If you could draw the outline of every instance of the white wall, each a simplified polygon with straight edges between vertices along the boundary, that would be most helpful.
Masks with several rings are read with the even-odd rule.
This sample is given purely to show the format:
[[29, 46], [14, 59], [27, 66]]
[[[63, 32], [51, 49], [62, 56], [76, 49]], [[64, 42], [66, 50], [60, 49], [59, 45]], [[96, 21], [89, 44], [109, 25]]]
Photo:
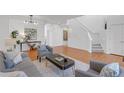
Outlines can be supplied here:
[[71, 47], [81, 49], [87, 50], [87, 51], [91, 52], [91, 42], [89, 36], [88, 38], [88, 33], [82, 29], [80, 28], [79, 24], [76, 23], [75, 20], [71, 19], [73, 20], [68, 20], [68, 24], [69, 26], [72, 30], [69, 31], [68, 36], [68, 46]]
[[0, 16], [0, 50], [5, 50], [5, 39], [8, 38], [9, 34], [9, 20], [8, 16]]
[[[92, 36], [91, 34], [93, 40], [95, 39], [96, 44], [97, 43], [101, 42], [104, 50], [106, 50], [106, 33], [105, 26], [106, 16], [98, 15], [85, 15], [87, 16], [82, 16], [72, 20], [71, 19], [69, 23], [72, 25], [71, 27], [74, 31], [71, 33], [70, 34], [74, 35], [72, 39], [71, 37], [69, 40], [69, 46], [76, 47], [80, 49], [90, 50], [91, 49], [90, 46], [91, 46], [90, 43], [91, 42], [87, 36], [87, 33], [86, 28], [90, 31], [92, 32]], [[96, 37], [95, 38], [96, 35], [97, 34], [100, 36]], [[84, 32], [83, 30], [82, 32], [83, 29], [80, 28], [84, 28]], [[100, 40], [97, 40], [98, 39]]]
[[46, 40], [47, 38], [46, 42], [48, 45], [53, 46], [59, 46], [63, 45], [63, 30], [59, 25], [53, 24], [46, 24], [46, 29], [47, 35]]
[[100, 15], [85, 15], [87, 16], [82, 16], [77, 18], [81, 23], [87, 27], [88, 27], [88, 29], [95, 33], [104, 31], [105, 30], [104, 27], [106, 19], [106, 16]]
[[20, 34], [21, 33], [24, 33], [24, 28], [32, 28], [37, 29], [37, 40], [41, 40], [41, 42], [44, 38], [44, 24], [42, 22], [38, 21], [38, 25], [32, 25], [26, 24], [25, 25], [24, 20], [20, 20], [18, 19], [19, 20], [15, 19], [10, 19], [9, 24], [9, 30], [10, 34], [13, 30], [18, 30]]
[[[20, 32], [18, 33], [24, 33], [24, 29], [27, 28], [32, 28], [37, 29], [37, 40], [44, 42], [44, 24], [40, 21], [38, 21], [38, 25], [35, 25], [31, 24], [33, 25], [29, 24], [25, 24], [23, 19], [10, 19], [9, 22], [9, 35], [12, 31], [17, 30]], [[29, 48], [27, 45], [23, 45], [23, 50], [28, 50]], [[19, 46], [18, 47], [19, 49]]]
[[[96, 38], [100, 40], [95, 40], [97, 44], [98, 43], [100, 42], [102, 46], [104, 51], [106, 51], [106, 36], [105, 23], [107, 20], [107, 16], [103, 15], [87, 15], [85, 16], [84, 16], [77, 18], [80, 22], [88, 28], [88, 29], [94, 33], [98, 33], [99, 36]], [[93, 39], [95, 39], [94, 36]]]
[[[124, 16], [114, 15], [116, 16], [111, 15], [107, 16], [109, 15], [104, 16], [100, 15], [90, 15], [86, 16], [82, 16], [75, 19], [77, 20], [82, 24], [86, 26], [89, 30], [95, 33], [98, 33], [99, 35], [99, 37], [95, 39], [99, 39], [98, 42], [99, 43], [100, 41], [102, 45], [104, 50], [106, 53], [110, 53], [113, 47], [115, 47], [111, 44], [111, 40], [110, 36], [111, 36], [110, 30], [112, 33], [112, 28], [111, 30], [112, 25], [116, 25], [115, 28], [116, 30], [116, 26], [119, 25], [124, 25]], [[90, 40], [89, 42], [86, 32], [83, 32], [80, 26], [79, 27], [79, 23], [78, 25], [74, 19], [72, 20], [70, 20], [68, 21], [71, 28], [72, 28], [72, 33], [71, 31], [69, 35], [70, 39], [69, 37], [69, 42], [68, 44], [69, 46], [81, 49], [89, 50], [89, 44]], [[105, 28], [105, 22], [107, 21], [107, 22], [108, 27], [106, 31]], [[123, 48], [122, 51], [124, 50]], [[120, 29], [119, 27], [118, 29]]]

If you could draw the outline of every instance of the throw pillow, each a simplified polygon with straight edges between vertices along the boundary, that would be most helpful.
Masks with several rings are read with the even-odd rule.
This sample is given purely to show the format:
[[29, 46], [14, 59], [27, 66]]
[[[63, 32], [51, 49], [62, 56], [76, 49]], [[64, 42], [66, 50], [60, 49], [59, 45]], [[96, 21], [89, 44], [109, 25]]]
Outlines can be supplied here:
[[5, 52], [5, 56], [7, 57], [11, 60], [12, 60], [15, 65], [21, 62], [22, 62], [22, 57], [20, 52]]
[[21, 62], [22, 62], [22, 57], [20, 52], [19, 54], [17, 54], [13, 60], [14, 63], [17, 64]]
[[7, 57], [12, 60], [16, 57], [15, 56], [19, 54], [19, 52], [4, 52], [5, 57]]
[[46, 45], [42, 45], [41, 47], [40, 45], [40, 50], [43, 51], [48, 51], [48, 48], [47, 50]]
[[6, 58], [4, 61], [4, 62], [6, 69], [10, 69], [14, 67], [14, 62], [10, 59], [7, 57]]
[[113, 63], [109, 64], [103, 67], [103, 68], [100, 73], [100, 76], [107, 77], [115, 77], [119, 76], [120, 72], [120, 68], [118, 63]]

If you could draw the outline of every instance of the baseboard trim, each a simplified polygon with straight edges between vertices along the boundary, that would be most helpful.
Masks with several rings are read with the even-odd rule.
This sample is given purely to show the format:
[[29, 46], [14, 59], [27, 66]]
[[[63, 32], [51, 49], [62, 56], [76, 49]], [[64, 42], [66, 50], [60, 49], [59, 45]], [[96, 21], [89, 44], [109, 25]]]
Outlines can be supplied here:
[[116, 54], [112, 54], [110, 55], [120, 56], [118, 57], [123, 57], [123, 63], [124, 61], [124, 56]]
[[124, 57], [123, 55], [115, 54], [110, 53], [112, 54], [109, 55], [121, 56], [119, 57]]

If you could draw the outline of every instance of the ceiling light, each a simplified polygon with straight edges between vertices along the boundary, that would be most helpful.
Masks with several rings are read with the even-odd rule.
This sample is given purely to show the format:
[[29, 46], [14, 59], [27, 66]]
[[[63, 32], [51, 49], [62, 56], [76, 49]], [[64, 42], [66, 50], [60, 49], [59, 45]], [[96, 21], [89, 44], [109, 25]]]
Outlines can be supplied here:
[[27, 24], [32, 24], [37, 25], [39, 23], [37, 21], [33, 20], [33, 15], [29, 15], [29, 19], [28, 20], [24, 20], [24, 23]]

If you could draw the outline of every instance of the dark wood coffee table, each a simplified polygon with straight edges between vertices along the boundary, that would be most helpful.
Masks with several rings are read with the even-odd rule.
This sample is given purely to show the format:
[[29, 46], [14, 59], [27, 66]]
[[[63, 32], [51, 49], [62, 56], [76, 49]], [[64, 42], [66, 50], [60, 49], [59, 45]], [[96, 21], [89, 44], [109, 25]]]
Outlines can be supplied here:
[[[51, 55], [47, 55], [46, 58], [48, 61], [52, 63], [60, 69], [63, 70], [63, 77], [64, 75], [64, 70], [68, 69], [68, 68], [72, 67], [73, 73], [74, 75], [75, 73], [75, 64], [74, 60], [67, 58], [64, 57], [64, 56], [57, 54], [49, 54]], [[59, 57], [59, 58], [63, 58], [64, 60], [59, 61], [55, 59]], [[46, 62], [46, 68], [47, 66], [47, 60]]]

